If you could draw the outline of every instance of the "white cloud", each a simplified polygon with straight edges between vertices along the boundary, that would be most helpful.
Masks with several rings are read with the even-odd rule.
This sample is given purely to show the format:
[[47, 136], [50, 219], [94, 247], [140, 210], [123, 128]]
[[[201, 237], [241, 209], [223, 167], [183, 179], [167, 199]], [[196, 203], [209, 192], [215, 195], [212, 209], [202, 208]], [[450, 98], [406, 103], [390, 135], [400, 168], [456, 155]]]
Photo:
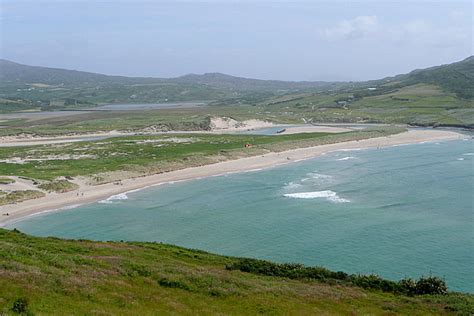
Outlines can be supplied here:
[[457, 20], [465, 18], [466, 16], [465, 12], [458, 10], [451, 10], [449, 13], [449, 17], [454, 20], [457, 21]]
[[320, 32], [325, 38], [329, 40], [352, 39], [360, 38], [374, 33], [378, 31], [379, 27], [379, 22], [377, 16], [373, 15], [369, 16], [358, 16], [353, 19], [349, 20], [344, 20], [340, 22], [335, 26], [322, 29]]
[[[443, 47], [447, 48], [462, 45], [467, 41], [472, 40], [472, 30], [462, 25], [451, 24], [450, 26], [441, 27], [423, 19], [417, 19], [400, 22], [396, 24], [390, 24], [374, 15], [368, 16], [358, 16], [353, 19], [341, 21], [332, 26], [321, 28], [317, 30], [318, 34], [324, 39], [331, 42], [355, 40], [371, 40], [376, 42], [380, 45], [392, 44], [395, 45], [426, 46], [442, 48]], [[459, 17], [459, 12], [455, 12], [454, 15]]]
[[469, 35], [469, 30], [459, 26], [453, 26], [443, 27], [436, 26], [423, 20], [414, 20], [402, 24], [385, 28], [386, 32], [389, 36], [391, 40], [397, 43], [402, 44], [415, 45], [413, 44], [432, 46], [432, 47], [445, 48], [454, 47], [460, 45], [464, 42], [470, 40]]

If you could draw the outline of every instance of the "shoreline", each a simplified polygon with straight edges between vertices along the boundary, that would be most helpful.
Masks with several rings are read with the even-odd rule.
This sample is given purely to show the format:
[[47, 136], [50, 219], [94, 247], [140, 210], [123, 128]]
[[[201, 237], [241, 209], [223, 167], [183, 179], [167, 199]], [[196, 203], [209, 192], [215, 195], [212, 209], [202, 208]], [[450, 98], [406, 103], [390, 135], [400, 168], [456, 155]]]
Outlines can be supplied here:
[[0, 228], [32, 216], [54, 211], [71, 208], [104, 200], [116, 195], [124, 194], [154, 186], [203, 178], [241, 172], [251, 172], [314, 158], [318, 157], [324, 154], [337, 151], [379, 148], [428, 142], [444, 141], [462, 139], [467, 136], [452, 131], [430, 130], [411, 130], [399, 134], [356, 141], [352, 141], [301, 148], [255, 156], [220, 162], [196, 167], [192, 167], [159, 174], [121, 180], [122, 186], [111, 183], [91, 186], [81, 182], [79, 189], [64, 193], [49, 193], [44, 197], [15, 204], [1, 205], [1, 214], [8, 213], [10, 216], [0, 216]]

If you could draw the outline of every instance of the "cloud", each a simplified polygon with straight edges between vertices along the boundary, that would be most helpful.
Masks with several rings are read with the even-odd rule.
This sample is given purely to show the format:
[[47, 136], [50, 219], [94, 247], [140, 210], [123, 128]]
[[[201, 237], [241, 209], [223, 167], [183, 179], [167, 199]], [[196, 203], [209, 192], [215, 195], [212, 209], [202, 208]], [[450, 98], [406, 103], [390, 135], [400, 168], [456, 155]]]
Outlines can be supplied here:
[[458, 10], [452, 10], [449, 12], [449, 16], [451, 19], [456, 21], [460, 19], [464, 19], [466, 16], [465, 12]]
[[416, 45], [425, 45], [433, 47], [444, 48], [456, 47], [470, 40], [469, 35], [470, 34], [469, 30], [462, 27], [453, 25], [445, 27], [434, 26], [433, 24], [423, 20], [413, 20], [402, 24], [384, 28], [386, 33], [392, 41], [399, 44]]
[[[453, 24], [446, 26], [436, 25], [424, 19], [414, 19], [390, 24], [374, 15], [368, 15], [366, 16], [358, 16], [349, 20], [343, 20], [332, 26], [318, 29], [317, 32], [322, 39], [332, 42], [343, 42], [359, 40], [369, 40], [374, 41], [382, 45], [390, 44], [395, 45], [424, 46], [443, 48], [449, 48], [464, 45], [466, 41], [471, 41], [473, 31], [463, 25], [457, 25]], [[455, 12], [454, 15], [458, 17], [460, 12]]]
[[380, 25], [377, 16], [373, 15], [368, 16], [358, 16], [353, 19], [349, 20], [344, 20], [340, 22], [335, 26], [322, 29], [320, 32], [326, 39], [330, 40], [353, 39], [361, 38], [374, 33], [378, 31]]

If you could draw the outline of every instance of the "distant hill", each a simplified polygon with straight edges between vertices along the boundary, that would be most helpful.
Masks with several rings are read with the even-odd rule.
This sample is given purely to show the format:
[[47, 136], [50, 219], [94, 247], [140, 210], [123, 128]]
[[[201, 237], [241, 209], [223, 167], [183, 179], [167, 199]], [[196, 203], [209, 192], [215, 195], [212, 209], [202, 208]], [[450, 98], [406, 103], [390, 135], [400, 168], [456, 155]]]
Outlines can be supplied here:
[[177, 83], [198, 84], [202, 84], [218, 88], [222, 88], [234, 90], [247, 91], [252, 91], [265, 90], [269, 91], [276, 90], [292, 90], [301, 89], [322, 88], [326, 88], [339, 85], [337, 84], [339, 83], [319, 81], [290, 81], [268, 80], [253, 79], [247, 78], [237, 77], [220, 73], [206, 73], [201, 75], [197, 74], [190, 74], [169, 80]]
[[423, 69], [415, 70], [409, 73], [381, 79], [355, 83], [347, 82], [297, 81], [263, 80], [239, 77], [218, 73], [190, 74], [174, 78], [152, 78], [115, 76], [72, 70], [25, 65], [6, 60], [0, 59], [0, 84], [26, 84], [39, 83], [51, 85], [102, 85], [159, 84], [198, 85], [210, 87], [216, 89], [222, 89], [232, 91], [295, 91], [312, 89], [323, 90], [336, 90], [340, 88], [350, 89], [352, 87], [393, 84], [395, 81], [398, 85], [405, 86], [420, 83], [435, 84], [450, 92], [456, 93], [460, 98], [474, 98], [474, 55], [462, 61], [450, 64]]
[[[390, 94], [399, 89], [419, 84], [433, 85], [461, 100], [474, 100], [474, 56], [459, 62], [425, 69], [415, 70], [409, 73], [387, 78], [362, 82], [287, 81], [265, 80], [237, 77], [220, 73], [190, 74], [174, 78], [152, 78], [115, 76], [72, 70], [25, 65], [5, 60], [0, 60], [0, 112], [43, 110], [54, 110], [91, 107], [106, 103], [157, 103], [191, 101], [207, 101], [214, 105], [249, 105], [276, 104], [272, 99], [287, 95], [292, 95], [300, 98], [302, 94], [347, 94], [355, 96], [351, 100], [343, 95], [337, 97], [340, 103], [357, 101], [367, 97]], [[319, 107], [328, 105], [318, 101]], [[316, 104], [309, 104], [313, 109]]]
[[389, 77], [379, 80], [368, 81], [363, 85], [382, 86], [395, 86], [402, 87], [421, 83], [439, 85], [444, 91], [455, 93], [459, 98], [470, 99], [474, 98], [474, 56], [471, 56], [461, 61], [449, 64], [422, 69], [414, 70], [407, 74], [398, 75], [393, 77]]
[[335, 89], [340, 83], [318, 82], [298, 82], [250, 79], [238, 77], [217, 73], [210, 73], [201, 75], [191, 74], [175, 78], [150, 78], [115, 76], [72, 70], [25, 65], [6, 60], [0, 60], [0, 112], [7, 112], [31, 110], [56, 110], [81, 107], [92, 107], [99, 104], [110, 103], [159, 103], [189, 101], [208, 101], [214, 104], [224, 105], [247, 104], [254, 105], [271, 96], [310, 90], [314, 92], [323, 91], [331, 88]]
[[410, 82], [435, 84], [438, 85], [447, 91], [455, 93], [460, 97], [468, 99], [474, 98], [474, 56], [470, 56], [462, 61], [450, 64], [418, 70], [415, 70], [409, 73], [406, 80]]
[[99, 84], [103, 85], [112, 84], [140, 84], [167, 83], [191, 85], [202, 85], [209, 86], [214, 88], [241, 91], [253, 91], [264, 90], [268, 91], [283, 90], [289, 90], [315, 88], [328, 87], [334, 83], [318, 81], [316, 82], [304, 81], [298, 82], [290, 81], [262, 80], [237, 77], [219, 73], [194, 74], [190, 74], [174, 78], [151, 78], [135, 77], [115, 76], [72, 70], [25, 65], [2, 59], [0, 62], [0, 83], [25, 84], [39, 83], [51, 85], [78, 85]]
[[4, 84], [6, 83], [17, 84], [24, 84], [39, 83], [51, 85], [62, 85], [85, 84], [125, 84], [135, 82], [140, 82], [155, 81], [158, 79], [142, 78], [134, 78], [122, 76], [112, 76], [88, 72], [73, 70], [68, 70], [64, 69], [25, 65], [2, 59], [0, 59], [0, 82]]

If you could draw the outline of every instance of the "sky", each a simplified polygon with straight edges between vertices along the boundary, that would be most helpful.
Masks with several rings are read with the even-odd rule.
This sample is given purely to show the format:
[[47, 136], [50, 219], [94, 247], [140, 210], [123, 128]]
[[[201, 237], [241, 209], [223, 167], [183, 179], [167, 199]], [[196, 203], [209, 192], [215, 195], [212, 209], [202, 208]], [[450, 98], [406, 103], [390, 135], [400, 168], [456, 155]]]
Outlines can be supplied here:
[[371, 1], [287, 1], [249, 0], [237, 1], [225, 0], [203, 1], [117, 0], [111, 1], [87, 0], [0, 0], [0, 58], [26, 64], [88, 71], [116, 75], [162, 77], [173, 77], [191, 73], [220, 72], [237, 76], [265, 79], [292, 80], [368, 80], [408, 72], [412, 70], [461, 60], [473, 54], [473, 1], [429, 1], [425, 0]]

